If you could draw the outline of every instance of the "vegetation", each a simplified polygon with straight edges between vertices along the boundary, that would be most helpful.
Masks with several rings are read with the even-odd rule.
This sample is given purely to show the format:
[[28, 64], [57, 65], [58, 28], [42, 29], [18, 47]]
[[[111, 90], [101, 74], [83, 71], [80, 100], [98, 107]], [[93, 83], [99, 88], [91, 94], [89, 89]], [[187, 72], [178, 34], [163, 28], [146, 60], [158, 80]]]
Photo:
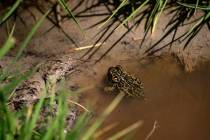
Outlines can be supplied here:
[[[98, 119], [97, 118], [90, 127], [86, 126], [90, 117], [90, 112], [86, 111], [77, 118], [76, 123], [72, 129], [70, 130], [67, 129], [65, 124], [68, 110], [68, 106], [67, 95], [72, 91], [67, 91], [64, 89], [57, 92], [59, 92], [57, 97], [52, 99], [58, 101], [58, 109], [54, 117], [48, 117], [46, 122], [40, 125], [36, 124], [39, 122], [41, 116], [40, 114], [43, 107], [47, 105], [50, 109], [51, 104], [46, 102], [46, 92], [42, 93], [42, 96], [36, 104], [22, 109], [17, 111], [12, 110], [8, 106], [8, 102], [16, 88], [20, 84], [34, 74], [34, 70], [21, 74], [15, 74], [8, 84], [0, 86], [0, 139], [10, 140], [15, 139], [25, 140], [32, 139], [40, 139], [44, 140], [57, 139], [67, 139], [76, 140], [80, 139], [84, 140], [93, 139], [97, 130], [101, 125], [105, 119], [116, 107], [120, 102], [124, 96], [124, 94], [119, 94], [112, 102], [104, 111]], [[34, 26], [26, 38], [23, 42], [22, 46], [17, 56], [19, 56], [22, 52], [22, 50], [35, 32], [43, 21], [47, 14], [45, 14]], [[14, 38], [12, 37], [13, 29], [6, 42], [0, 50], [0, 58], [3, 58], [11, 47], [14, 45]], [[109, 138], [111, 139], [120, 138], [141, 125], [142, 123], [138, 122], [123, 130]], [[3, 71], [1, 71], [1, 83], [7, 79], [9, 75]], [[13, 61], [13, 65], [14, 63], [17, 61]], [[18, 58], [20, 57], [16, 57], [15, 60]]]
[[[86, 111], [78, 117], [74, 126], [74, 127], [68, 130], [66, 124], [65, 126], [66, 119], [68, 116], [68, 105], [67, 96], [70, 91], [63, 90], [59, 91], [58, 96], [52, 99], [58, 101], [58, 109], [54, 117], [49, 117], [48, 115], [47, 121], [42, 124], [39, 124], [40, 119], [41, 115], [40, 114], [43, 107], [49, 106], [49, 110], [52, 104], [46, 102], [46, 92], [42, 93], [42, 96], [36, 104], [29, 106], [17, 111], [12, 110], [8, 105], [8, 102], [16, 88], [33, 74], [35, 70], [30, 71], [22, 74], [15, 74], [11, 75], [8, 70], [16, 63], [32, 38], [50, 11], [47, 11], [40, 20], [36, 23], [23, 41], [18, 52], [11, 65], [6, 68], [1, 68], [0, 79], [1, 84], [0, 89], [0, 139], [10, 140], [15, 139], [25, 140], [32, 139], [40, 139], [44, 140], [55, 139], [64, 139], [79, 140], [77, 139], [86, 140], [96, 138], [95, 134], [98, 129], [102, 124], [105, 119], [117, 106], [124, 96], [124, 94], [119, 94], [113, 101], [104, 111], [98, 119], [96, 119], [90, 127], [87, 126], [90, 116], [90, 112]], [[4, 57], [15, 44], [15, 38], [13, 37], [13, 33], [15, 29], [15, 25], [14, 25], [9, 35], [7, 40], [0, 50], [0, 60]], [[110, 137], [110, 139], [115, 139], [120, 138], [141, 125], [142, 124], [138, 122], [123, 130], [115, 135]], [[1, 21], [1, 24], [8, 21], [7, 20], [17, 8], [21, 1], [16, 1], [12, 7], [6, 12]], [[9, 82], [5, 84], [2, 83], [7, 80], [9, 79]], [[63, 4], [63, 0], [58, 1]], [[65, 5], [61, 5], [67, 9], [68, 9]], [[71, 14], [70, 10], [66, 11]]]
[[142, 17], [147, 17], [145, 25], [145, 30], [146, 34], [151, 28], [151, 33], [154, 33], [159, 19], [164, 10], [171, 9], [168, 14], [171, 14], [175, 13], [170, 21], [168, 26], [171, 25], [175, 31], [181, 24], [183, 24], [187, 21], [193, 17], [196, 12], [203, 12], [203, 14], [197, 16], [193, 26], [192, 26], [190, 30], [185, 33], [184, 33], [183, 37], [185, 40], [188, 36], [190, 40], [201, 28], [205, 23], [209, 27], [210, 10], [209, 1], [207, 0], [198, 0], [188, 1], [184, 0], [180, 1], [168, 0], [139, 0], [135, 1], [129, 0], [123, 0], [113, 13], [101, 26], [103, 26], [108, 22], [110, 21], [112, 17], [116, 16], [120, 17], [120, 16], [124, 15], [123, 18], [122, 23], [118, 26], [126, 25], [127, 22], [133, 20], [134, 24], [138, 24], [142, 21]]
[[[66, 130], [65, 122], [67, 115], [68, 106], [67, 101], [67, 93], [72, 91], [61, 90], [58, 97], [54, 100], [58, 101], [58, 110], [56, 113], [55, 117], [49, 117], [45, 125], [41, 129], [37, 129], [37, 125], [40, 115], [39, 115], [42, 108], [45, 104], [45, 99], [46, 93], [43, 93], [43, 95], [40, 99], [37, 104], [15, 112], [8, 108], [8, 101], [15, 90], [15, 88], [32, 75], [34, 70], [25, 73], [11, 74], [8, 70], [17, 62], [24, 50], [28, 45], [33, 36], [52, 10], [52, 9], [47, 10], [41, 19], [37, 21], [22, 43], [18, 52], [11, 65], [6, 68], [0, 69], [0, 81], [1, 83], [10, 78], [10, 81], [6, 84], [0, 84], [0, 139], [10, 140], [15, 139], [25, 140], [32, 139], [41, 139], [45, 140], [54, 139], [64, 139], [79, 140], [77, 139], [85, 140], [97, 138], [95, 134], [98, 129], [102, 124], [108, 115], [113, 111], [123, 98], [124, 94], [119, 94], [97, 119], [91, 125], [87, 125], [90, 119], [90, 113], [86, 111], [77, 118], [76, 123], [71, 130]], [[185, 48], [189, 43], [203, 27], [205, 24], [210, 29], [209, 21], [210, 17], [210, 2], [207, 0], [192, 0], [194, 1], [182, 0], [178, 1], [172, 0], [118, 0], [114, 1], [104, 0], [103, 4], [111, 4], [114, 8], [111, 15], [103, 21], [100, 26], [102, 28], [107, 27], [114, 24], [118, 19], [122, 22], [115, 27], [116, 31], [120, 26], [124, 26], [130, 30], [134, 27], [140, 24], [144, 17], [146, 17], [145, 28], [145, 38], [149, 31], [154, 34], [159, 19], [163, 12], [169, 9], [169, 13], [173, 15], [166, 28], [168, 29], [163, 37], [149, 49], [145, 51], [148, 52], [153, 48], [166, 36], [172, 33], [174, 34], [171, 42], [181, 39], [182, 40], [186, 40]], [[0, 27], [7, 23], [15, 14], [22, 5], [27, 4], [26, 0], [18, 0], [10, 2], [1, 1], [3, 5], [7, 5], [7, 8], [0, 12]], [[15, 24], [14, 24], [4, 45], [0, 49], [0, 60], [8, 53], [15, 43], [15, 38], [13, 35], [15, 28]], [[64, 8], [68, 15], [82, 31], [82, 28], [76, 18], [78, 16], [73, 14], [72, 10], [68, 4], [63, 0], [58, 0], [58, 3]], [[142, 124], [138, 122], [110, 137], [109, 139], [118, 139], [134, 130]], [[192, 18], [196, 14], [196, 19], [191, 22], [192, 25], [190, 29], [182, 35], [176, 38], [176, 34], [178, 27], [184, 24]], [[132, 22], [134, 23], [130, 26], [129, 26], [128, 22]], [[158, 51], [156, 50], [152, 52]]]
[[[104, 0], [96, 3], [86, 9], [91, 9], [104, 4], [109, 12], [109, 16], [96, 23], [89, 28], [99, 25], [101, 29], [101, 35], [99, 40], [97, 40], [95, 44], [99, 42], [103, 44], [105, 42], [111, 37], [113, 32], [115, 32], [119, 28], [123, 26], [127, 29], [116, 42], [115, 41], [109, 50], [104, 53], [98, 61], [99, 61], [127, 34], [131, 31], [136, 28], [140, 25], [144, 25], [144, 36], [141, 41], [140, 48], [142, 48], [144, 42], [147, 36], [154, 34], [158, 25], [160, 17], [163, 16], [167, 17], [170, 19], [164, 28], [164, 34], [155, 42], [150, 47], [145, 50], [145, 55], [151, 55], [167, 47], [171, 48], [173, 43], [177, 41], [184, 43], [184, 50], [198, 33], [205, 25], [210, 31], [210, 26], [209, 22], [210, 18], [210, 8], [208, 0], [179, 0], [137, 0]], [[166, 37], [171, 35], [172, 36], [171, 40], [162, 46], [159, 45]], [[189, 29], [181, 34], [177, 34], [179, 31], [179, 29], [183, 31], [180, 27], [185, 27]], [[92, 52], [89, 56], [90, 59], [98, 50], [98, 49]], [[79, 16], [87, 10], [84, 10], [84, 12], [80, 12], [74, 16], [76, 17], [81, 17]], [[88, 54], [91, 51], [88, 51], [84, 56]]]

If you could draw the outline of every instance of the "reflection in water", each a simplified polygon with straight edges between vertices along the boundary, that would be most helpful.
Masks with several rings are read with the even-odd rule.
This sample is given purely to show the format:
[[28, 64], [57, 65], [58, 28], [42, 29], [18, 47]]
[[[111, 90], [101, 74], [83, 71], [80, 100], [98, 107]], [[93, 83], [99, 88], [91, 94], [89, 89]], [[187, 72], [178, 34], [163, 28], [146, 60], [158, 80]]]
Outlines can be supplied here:
[[[130, 125], [140, 120], [144, 121], [144, 125], [136, 131], [133, 139], [137, 140], [141, 139], [158, 140], [199, 140], [210, 139], [209, 131], [210, 129], [210, 89], [210, 64], [204, 64], [192, 73], [185, 73], [172, 57], [166, 57], [163, 59], [156, 59], [153, 61], [149, 60], [141, 63], [141, 64], [137, 61], [126, 63], [127, 62], [120, 63], [128, 72], [133, 74], [137, 77], [141, 77], [144, 82], [146, 101], [139, 100], [137, 99], [125, 98], [111, 115], [107, 119], [103, 126], [104, 127], [116, 124], [113, 128], [103, 135], [98, 139], [104, 139]], [[109, 95], [103, 92], [103, 80], [107, 70], [110, 65], [110, 62], [104, 62], [95, 66], [90, 70], [80, 73], [79, 77], [73, 78], [72, 81], [78, 83], [82, 86], [96, 85], [94, 86], [96, 87], [86, 92], [84, 96], [85, 101], [94, 109], [96, 116], [109, 104], [114, 97], [114, 95]], [[159, 127], [149, 136], [154, 125], [154, 122], [158, 122]]]

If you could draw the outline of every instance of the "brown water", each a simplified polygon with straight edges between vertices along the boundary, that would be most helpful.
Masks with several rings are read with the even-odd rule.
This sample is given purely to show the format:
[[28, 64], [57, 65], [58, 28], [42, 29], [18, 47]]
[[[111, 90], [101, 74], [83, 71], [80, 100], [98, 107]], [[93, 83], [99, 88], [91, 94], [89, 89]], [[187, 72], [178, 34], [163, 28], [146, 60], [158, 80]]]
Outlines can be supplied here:
[[157, 121], [159, 126], [155, 131], [150, 138], [150, 140], [205, 140], [210, 139], [209, 131], [210, 129], [210, 63], [203, 64], [192, 73], [185, 73], [172, 57], [163, 57], [165, 58], [149, 60], [143, 62], [131, 61], [112, 62], [112, 64], [108, 61], [96, 65], [92, 67], [86, 67], [86, 71], [80, 72], [78, 76], [73, 77], [72, 81], [79, 84], [83, 87], [94, 85], [95, 87], [84, 94], [84, 99], [94, 111], [97, 117], [103, 109], [111, 102], [114, 96], [105, 94], [103, 91], [103, 79], [107, 69], [110, 65], [121, 64], [127, 72], [131, 73], [140, 78], [144, 81], [145, 93], [148, 100], [146, 102], [136, 99], [125, 98], [111, 115], [107, 119], [102, 128], [112, 124], [117, 123], [118, 125], [111, 130], [104, 134], [98, 139], [101, 140], [106, 139], [120, 130], [140, 120], [144, 121], [143, 126], [139, 127], [132, 139], [137, 140], [144, 140], [151, 130], [152, 130], [154, 122]]

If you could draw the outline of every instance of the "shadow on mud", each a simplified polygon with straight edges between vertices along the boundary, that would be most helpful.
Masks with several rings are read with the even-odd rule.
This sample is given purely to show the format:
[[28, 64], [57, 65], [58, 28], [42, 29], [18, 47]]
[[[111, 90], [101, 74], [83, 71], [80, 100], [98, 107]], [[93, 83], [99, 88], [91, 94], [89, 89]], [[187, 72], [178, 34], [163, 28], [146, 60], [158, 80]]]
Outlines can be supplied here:
[[[153, 28], [156, 16], [161, 13], [160, 9], [155, 11], [154, 9], [157, 8], [157, 2], [153, 1], [146, 2], [141, 0], [135, 1], [130, 1], [119, 9], [119, 7], [122, 2], [119, 0], [114, 1], [108, 0], [102, 0], [87, 2], [85, 0], [81, 0], [79, 4], [72, 9], [76, 10], [80, 5], [85, 4], [85, 9], [81, 10], [82, 11], [76, 13], [76, 17], [80, 18], [85, 17], [104, 16], [106, 17], [94, 24], [89, 27], [90, 28], [100, 25], [109, 20], [108, 24], [104, 27], [103, 27], [99, 33], [96, 33], [96, 35], [100, 34], [99, 40], [96, 40], [94, 46], [98, 43], [102, 41], [102, 44], [108, 40], [112, 35], [115, 31], [123, 22], [125, 20], [140, 7], [142, 6], [142, 9], [138, 11], [139, 12], [132, 17], [133, 24], [129, 26], [126, 22], [123, 26], [128, 30], [121, 35], [117, 41], [112, 44], [109, 48], [97, 61], [99, 61], [116, 46], [117, 43], [121, 41], [123, 37], [127, 35], [134, 28], [138, 28], [142, 23], [145, 29], [144, 36], [139, 47], [141, 48], [147, 36], [153, 34], [149, 32]], [[193, 38], [197, 35], [204, 25], [207, 25], [210, 30], [209, 22], [208, 22], [210, 18], [208, 10], [204, 8], [198, 8], [198, 10], [192, 6], [197, 1], [189, 1], [192, 3], [191, 7], [172, 0], [167, 2], [165, 8], [164, 6], [164, 11], [167, 10], [166, 15], [170, 17], [170, 19], [164, 28], [164, 33], [161, 38], [144, 51], [146, 55], [152, 55], [157, 52], [167, 47], [171, 48], [174, 42], [179, 41], [184, 43], [183, 49], [185, 49]], [[84, 14], [87, 12], [95, 9], [95, 8], [102, 6], [107, 9], [108, 13], [92, 14]], [[83, 56], [89, 55], [87, 58], [89, 59], [99, 50], [101, 46], [99, 47], [93, 47], [86, 52]], [[188, 26], [192, 27], [191, 29], [178, 35], [176, 35], [179, 31], [178, 27]], [[166, 45], [158, 46], [167, 36], [172, 36], [170, 41], [165, 44]], [[208, 6], [208, 2], [203, 0], [198, 3], [197, 7], [200, 5], [204, 7]], [[115, 10], [118, 10], [114, 16], [110, 20], [109, 18]], [[203, 14], [195, 16], [196, 10]]]
[[[178, 41], [180, 42], [184, 42], [184, 46], [183, 49], [185, 49], [193, 38], [197, 35], [204, 25], [207, 25], [208, 29], [210, 29], [209, 20], [210, 19], [209, 12], [208, 1], [204, 0], [196, 1], [197, 0], [189, 1], [184, 1], [178, 2], [174, 0], [167, 1], [166, 3], [162, 5], [155, 1], [142, 0], [132, 1], [111, 0], [93, 0], [89, 1], [85, 0], [81, 0], [75, 4], [71, 8], [73, 13], [76, 18], [81, 18], [102, 17], [101, 20], [97, 21], [88, 27], [87, 29], [94, 28], [100, 25], [105, 22], [108, 23], [96, 33], [97, 38], [92, 48], [87, 51], [82, 58], [87, 55], [87, 59], [91, 59], [99, 50], [104, 43], [110, 38], [119, 26], [123, 25], [126, 30], [124, 33], [120, 33], [119, 37], [101, 56], [96, 62], [98, 62], [112, 50], [128, 33], [142, 25], [144, 26], [144, 36], [140, 44], [139, 48], [142, 48], [143, 45], [147, 36], [152, 34], [154, 27], [158, 21], [158, 17], [164, 12], [170, 19], [164, 28], [164, 34], [153, 44], [145, 50], [144, 55], [151, 55], [167, 47], [171, 48], [174, 42]], [[66, 32], [59, 23], [69, 19], [74, 18], [70, 15], [62, 15], [59, 22], [57, 18], [56, 8], [59, 2], [48, 2], [48, 5], [47, 2], [42, 5], [47, 5], [47, 9], [51, 9], [51, 13], [46, 18], [54, 25], [44, 33], [47, 33], [56, 27], [77, 47], [79, 47], [75, 41]], [[33, 13], [30, 11], [29, 7], [34, 6], [40, 13], [44, 14], [46, 11], [46, 6], [44, 10], [38, 3], [33, 1], [29, 3], [24, 1], [14, 12], [13, 16], [15, 21], [18, 17], [22, 22], [24, 26], [25, 24], [24, 20], [18, 14], [25, 9], [34, 17]], [[191, 29], [178, 35], [179, 31], [184, 29], [178, 29], [184, 26], [191, 26]], [[171, 40], [164, 45], [160, 44], [167, 36], [171, 36]], [[12, 5], [12, 3], [3, 1], [0, 3], [0, 7], [7, 5]], [[98, 47], [94, 47], [100, 42], [102, 44]], [[132, 20], [131, 24], [126, 22]], [[70, 1], [67, 5], [71, 6]], [[125, 3], [123, 6], [121, 5], [124, 1]], [[117, 12], [113, 15], [113, 11]], [[112, 14], [112, 18], [109, 18]], [[195, 8], [195, 3], [197, 4]]]

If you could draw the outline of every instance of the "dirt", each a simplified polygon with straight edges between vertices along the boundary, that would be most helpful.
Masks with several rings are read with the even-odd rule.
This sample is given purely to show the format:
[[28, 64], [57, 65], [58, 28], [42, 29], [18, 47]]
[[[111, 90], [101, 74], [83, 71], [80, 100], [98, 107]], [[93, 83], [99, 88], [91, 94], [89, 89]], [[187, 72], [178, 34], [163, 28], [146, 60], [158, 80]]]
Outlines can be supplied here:
[[[100, 140], [105, 139], [113, 134], [137, 121], [141, 120], [145, 123], [135, 132], [134, 140], [145, 139], [151, 130], [155, 121], [157, 121], [159, 126], [149, 139], [154, 140], [170, 139], [172, 140], [179, 139], [188, 140], [206, 139], [210, 139], [208, 131], [210, 128], [210, 108], [209, 110], [210, 100], [209, 88], [210, 82], [210, 64], [209, 60], [210, 52], [210, 35], [205, 26], [189, 45], [187, 49], [183, 50], [183, 44], [178, 41], [173, 43], [170, 52], [168, 47], [158, 52], [153, 56], [147, 57], [143, 52], [157, 42], [165, 32], [164, 28], [170, 16], [162, 16], [154, 34], [147, 36], [145, 41], [141, 47], [140, 46], [144, 33], [142, 24], [136, 29], [128, 33], [124, 37], [123, 35], [127, 30], [123, 27], [109, 35], [115, 25], [109, 28], [108, 32], [103, 36], [98, 27], [99, 25], [88, 28], [109, 15], [108, 9], [101, 3], [100, 6], [84, 12], [80, 12], [91, 6], [91, 2], [84, 1], [74, 12], [81, 25], [85, 30], [81, 32], [73, 21], [66, 20], [62, 22], [62, 29], [55, 27], [49, 30], [54, 25], [48, 20], [45, 21], [32, 40], [21, 58], [17, 64], [15, 71], [24, 71], [36, 64], [52, 58], [66, 55], [78, 60], [83, 61], [89, 58], [86, 63], [81, 66], [80, 69], [66, 78], [67, 86], [71, 87], [76, 85], [82, 88], [94, 86], [95, 87], [83, 93], [83, 105], [87, 106], [94, 114], [95, 117], [99, 116], [106, 106], [113, 100], [115, 96], [108, 95], [103, 91], [104, 85], [104, 78], [109, 67], [119, 64], [123, 66], [125, 70], [139, 78], [144, 82], [145, 90], [145, 94], [148, 100], [144, 101], [136, 99], [131, 99], [127, 98], [123, 100], [115, 111], [109, 116], [101, 129], [111, 124], [118, 123], [118, 125], [107, 133], [97, 138]], [[16, 29], [14, 35], [17, 41], [15, 47], [5, 58], [0, 61], [0, 65], [4, 67], [14, 58], [19, 46], [35, 22], [34, 19], [29, 12], [23, 12], [19, 15], [25, 20], [25, 25], [21, 22], [20, 18], [17, 18], [16, 25]], [[99, 49], [95, 48], [87, 53], [87, 49], [80, 51], [71, 51], [75, 48], [82, 47], [95, 44], [96, 43], [104, 43]], [[0, 27], [0, 47], [4, 43], [7, 36], [5, 27]], [[157, 49], [168, 43], [171, 39], [173, 35], [169, 35], [155, 47]], [[34, 14], [37, 20], [42, 15], [38, 10], [33, 7], [29, 10]], [[182, 33], [191, 26], [184, 26], [179, 28], [178, 34]], [[78, 2], [74, 1], [70, 6], [75, 7]], [[104, 56], [108, 49], [110, 51]], [[67, 37], [64, 32], [69, 35]], [[100, 38], [99, 42], [95, 42]], [[107, 40], [105, 38], [109, 36]]]

